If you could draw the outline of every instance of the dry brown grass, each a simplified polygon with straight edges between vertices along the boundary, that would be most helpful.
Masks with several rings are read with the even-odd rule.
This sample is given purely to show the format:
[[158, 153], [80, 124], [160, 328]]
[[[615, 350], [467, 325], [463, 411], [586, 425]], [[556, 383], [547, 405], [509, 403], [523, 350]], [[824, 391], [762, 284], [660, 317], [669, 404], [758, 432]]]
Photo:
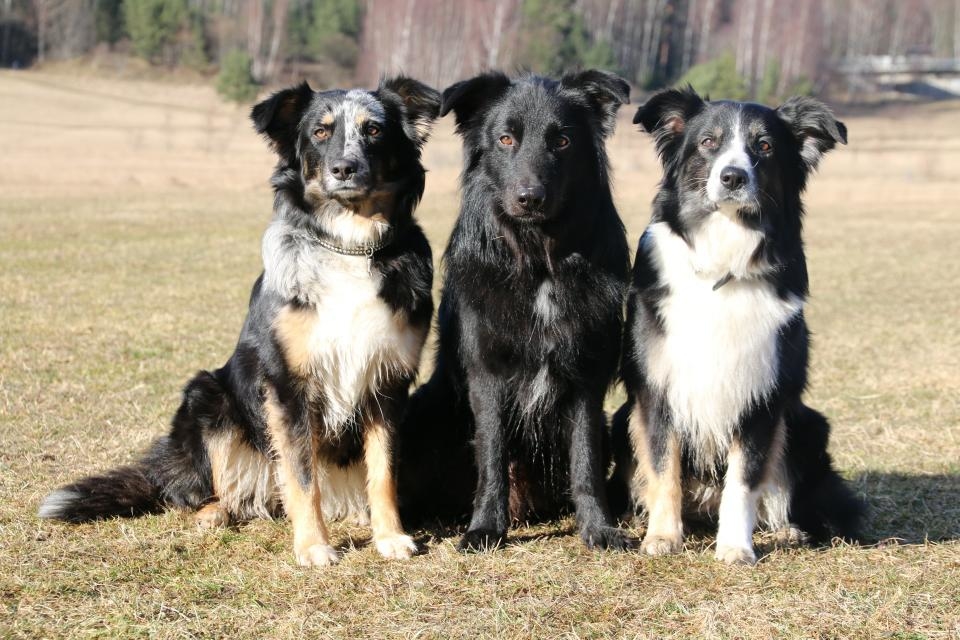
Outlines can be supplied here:
[[[809, 400], [831, 416], [836, 427], [832, 450], [844, 472], [871, 503], [867, 545], [785, 551], [760, 540], [766, 555], [755, 569], [721, 567], [709, 555], [710, 539], [693, 538], [683, 556], [659, 559], [586, 551], [568, 521], [517, 530], [514, 544], [499, 554], [466, 557], [455, 553], [453, 532], [418, 532], [428, 552], [404, 564], [381, 560], [366, 544], [367, 531], [337, 525], [335, 539], [358, 549], [332, 570], [303, 571], [293, 561], [286, 522], [257, 522], [237, 530], [198, 533], [180, 513], [71, 527], [40, 521], [34, 515], [42, 495], [70, 478], [128, 460], [166, 426], [183, 383], [196, 369], [221, 364], [237, 336], [250, 285], [259, 271], [259, 236], [270, 215], [269, 154], [247, 125], [243, 111], [221, 105], [208, 89], [25, 73], [1, 73], [0, 86], [0, 487], [0, 637], [665, 637], [958, 638], [960, 633], [960, 223], [956, 187], [960, 172], [960, 109], [950, 104], [848, 119], [852, 145], [830, 155], [810, 188], [807, 240], [813, 293], [808, 315], [816, 336]], [[647, 139], [628, 126], [629, 108], [611, 146], [619, 205], [634, 244], [645, 221], [659, 172]], [[427, 149], [428, 193], [418, 214], [439, 254], [455, 217], [460, 151], [446, 121]]]

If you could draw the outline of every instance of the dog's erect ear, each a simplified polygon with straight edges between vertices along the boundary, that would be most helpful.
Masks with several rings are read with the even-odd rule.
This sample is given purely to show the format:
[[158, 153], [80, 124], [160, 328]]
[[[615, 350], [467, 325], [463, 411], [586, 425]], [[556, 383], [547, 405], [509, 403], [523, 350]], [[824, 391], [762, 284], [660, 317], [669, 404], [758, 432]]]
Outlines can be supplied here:
[[458, 131], [462, 133], [474, 124], [478, 116], [482, 114], [489, 106], [503, 95], [511, 85], [510, 79], [501, 72], [488, 72], [467, 80], [455, 83], [443, 91], [440, 113], [441, 118], [452, 110], [455, 115]]
[[835, 147], [836, 143], [847, 144], [847, 130], [845, 125], [836, 119], [829, 107], [817, 100], [807, 97], [792, 97], [776, 110], [778, 115], [788, 126], [800, 143], [801, 155], [810, 169], [815, 168], [823, 154]]
[[633, 124], [639, 124], [647, 132], [653, 135], [658, 153], [664, 159], [682, 138], [689, 120], [702, 111], [706, 104], [690, 85], [681, 89], [667, 89], [654, 94], [647, 102], [640, 106], [633, 120]]
[[585, 96], [598, 118], [603, 136], [607, 137], [613, 132], [617, 112], [620, 106], [629, 102], [629, 96], [630, 88], [628, 83], [617, 75], [596, 69], [590, 69], [564, 75], [560, 81], [561, 89], [577, 92]]
[[251, 117], [257, 132], [268, 137], [274, 150], [284, 159], [292, 161], [295, 154], [298, 125], [314, 94], [312, 90], [305, 81], [299, 85], [279, 91], [253, 107]]
[[428, 138], [434, 121], [439, 115], [441, 95], [436, 90], [416, 80], [402, 75], [381, 80], [378, 91], [392, 93], [399, 97], [404, 109], [404, 129], [407, 134], [418, 146], [422, 146]]

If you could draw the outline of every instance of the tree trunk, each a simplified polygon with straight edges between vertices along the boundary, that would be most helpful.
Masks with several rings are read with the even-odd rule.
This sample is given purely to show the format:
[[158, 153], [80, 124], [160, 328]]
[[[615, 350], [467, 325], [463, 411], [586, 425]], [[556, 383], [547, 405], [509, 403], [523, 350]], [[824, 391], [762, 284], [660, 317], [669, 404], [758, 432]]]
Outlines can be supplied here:
[[277, 71], [281, 41], [285, 34], [289, 5], [289, 0], [274, 0], [273, 4], [272, 21], [272, 31], [270, 48], [263, 71], [265, 79], [269, 80], [275, 78]]
[[714, 12], [716, 5], [716, 0], [706, 0], [702, 18], [700, 35], [698, 45], [698, 52], [697, 59], [698, 61], [706, 59], [711, 52], [709, 48], [710, 40], [710, 35], [713, 28]]
[[[763, 15], [761, 25], [759, 49], [753, 77], [753, 86], [757, 87], [766, 73], [767, 61], [770, 51], [770, 46], [769, 39], [774, 8], [774, 0], [764, 0], [763, 11]], [[798, 34], [793, 37], [799, 37]]]
[[247, 3], [248, 31], [247, 49], [251, 60], [251, 74], [256, 81], [262, 81], [264, 73], [264, 63], [261, 50], [262, 46], [263, 18], [263, 3], [256, 1], [251, 1]]

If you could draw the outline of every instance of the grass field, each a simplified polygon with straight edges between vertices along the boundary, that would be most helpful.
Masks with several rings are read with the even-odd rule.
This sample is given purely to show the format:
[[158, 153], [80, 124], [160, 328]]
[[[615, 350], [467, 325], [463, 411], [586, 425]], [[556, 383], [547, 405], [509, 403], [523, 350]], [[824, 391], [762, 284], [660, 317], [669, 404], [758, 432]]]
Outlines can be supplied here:
[[[288, 523], [263, 521], [219, 532], [198, 532], [182, 513], [69, 527], [36, 519], [37, 504], [49, 490], [79, 475], [129, 461], [168, 425], [183, 383], [198, 369], [219, 366], [229, 354], [241, 324], [249, 289], [260, 269], [259, 237], [270, 216], [270, 154], [248, 126], [244, 110], [220, 104], [208, 88], [107, 80], [74, 74], [0, 72], [0, 596], [0, 637], [465, 637], [960, 638], [960, 140], [960, 106], [940, 104], [845, 116], [852, 143], [827, 157], [809, 192], [806, 236], [813, 294], [807, 313], [815, 337], [809, 402], [832, 417], [832, 451], [840, 468], [871, 504], [864, 544], [818, 549], [780, 549], [758, 536], [763, 558], [755, 568], [724, 567], [712, 559], [709, 538], [692, 538], [684, 554], [669, 559], [585, 550], [568, 521], [516, 530], [511, 546], [496, 554], [466, 557], [455, 553], [456, 531], [417, 531], [426, 553], [404, 563], [384, 561], [367, 545], [367, 530], [337, 524], [332, 534], [348, 550], [341, 565], [324, 570], [301, 570], [294, 564]], [[617, 202], [635, 246], [659, 175], [649, 140], [631, 127], [627, 108], [611, 146]], [[446, 120], [427, 147], [428, 190], [418, 215], [439, 255], [456, 213], [460, 149]]]

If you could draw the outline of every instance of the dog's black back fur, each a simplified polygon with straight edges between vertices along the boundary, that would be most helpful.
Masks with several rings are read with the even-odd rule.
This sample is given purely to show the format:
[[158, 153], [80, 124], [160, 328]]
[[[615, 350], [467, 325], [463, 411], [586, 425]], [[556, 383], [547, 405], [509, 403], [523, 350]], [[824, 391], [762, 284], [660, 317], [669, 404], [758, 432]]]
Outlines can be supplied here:
[[[515, 519], [551, 515], [574, 498], [583, 537], [590, 545], [621, 546], [624, 540], [611, 528], [601, 487], [606, 467], [601, 448], [606, 426], [601, 403], [616, 373], [629, 256], [623, 226], [612, 201], [604, 142], [612, 129], [617, 108], [627, 99], [628, 87], [620, 78], [596, 71], [569, 74], [559, 81], [532, 76], [514, 79], [492, 72], [451, 86], [444, 93], [441, 113], [453, 111], [465, 146], [461, 212], [445, 253], [445, 278], [439, 316], [439, 348], [436, 371], [429, 382], [415, 394], [403, 429], [404, 455], [401, 495], [410, 511], [433, 512], [436, 487], [450, 487], [460, 493], [470, 482], [469, 438], [474, 437], [479, 476], [470, 529], [462, 544], [465, 548], [499, 543], [508, 527], [508, 511]], [[454, 510], [466, 506], [453, 494], [439, 506]], [[434, 460], [417, 462], [416, 456], [434, 446]]]

